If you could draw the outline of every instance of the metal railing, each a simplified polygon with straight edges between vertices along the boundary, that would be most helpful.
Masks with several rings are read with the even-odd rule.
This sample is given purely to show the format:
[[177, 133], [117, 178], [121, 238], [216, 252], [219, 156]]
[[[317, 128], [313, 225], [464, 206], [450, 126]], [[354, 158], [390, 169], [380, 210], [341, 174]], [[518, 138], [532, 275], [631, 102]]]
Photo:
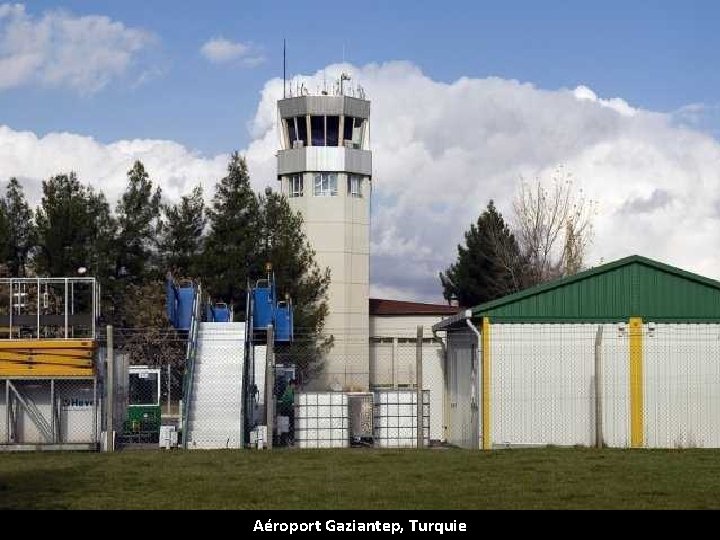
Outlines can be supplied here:
[[99, 286], [94, 278], [4, 278], [0, 279], [0, 297], [7, 300], [0, 303], [0, 326], [9, 339], [25, 338], [38, 339], [57, 339], [90, 338], [94, 337], [96, 320], [99, 314]]
[[182, 444], [183, 448], [187, 448], [188, 421], [191, 397], [194, 375], [195, 360], [196, 356], [202, 305], [202, 293], [200, 284], [197, 284], [193, 302], [191, 322], [188, 334], [188, 341], [186, 359], [186, 368], [183, 392], [182, 421]]

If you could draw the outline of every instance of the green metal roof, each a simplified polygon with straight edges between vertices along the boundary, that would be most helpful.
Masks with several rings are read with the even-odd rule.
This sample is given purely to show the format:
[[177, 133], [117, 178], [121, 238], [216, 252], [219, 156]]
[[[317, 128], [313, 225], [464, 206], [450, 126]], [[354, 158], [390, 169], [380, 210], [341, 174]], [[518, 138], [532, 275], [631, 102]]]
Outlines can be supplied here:
[[467, 318], [477, 319], [486, 316], [495, 322], [545, 322], [620, 321], [636, 315], [648, 321], [713, 322], [720, 321], [720, 282], [643, 257], [634, 255], [568, 277], [544, 284], [483, 304], [444, 320], [436, 326], [437, 330], [460, 324]]

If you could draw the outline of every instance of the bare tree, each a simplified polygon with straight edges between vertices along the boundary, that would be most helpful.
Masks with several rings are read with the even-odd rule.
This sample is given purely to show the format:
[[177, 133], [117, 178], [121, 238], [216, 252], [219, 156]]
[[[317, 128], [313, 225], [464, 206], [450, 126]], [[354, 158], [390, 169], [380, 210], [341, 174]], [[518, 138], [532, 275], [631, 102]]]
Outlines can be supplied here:
[[588, 199], [581, 188], [577, 188], [572, 173], [568, 172], [562, 167], [558, 167], [548, 183], [537, 177], [533, 183], [522, 180], [514, 204], [516, 233], [524, 261], [524, 286], [531, 286], [567, 275], [571, 275], [583, 269], [584, 258], [593, 236], [593, 220], [597, 207], [595, 201]]

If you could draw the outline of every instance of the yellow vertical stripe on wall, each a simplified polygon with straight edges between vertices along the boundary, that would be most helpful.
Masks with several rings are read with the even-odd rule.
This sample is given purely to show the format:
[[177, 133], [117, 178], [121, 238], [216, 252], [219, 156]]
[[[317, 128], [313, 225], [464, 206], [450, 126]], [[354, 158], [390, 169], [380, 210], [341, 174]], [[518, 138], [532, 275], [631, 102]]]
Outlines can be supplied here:
[[644, 446], [644, 406], [643, 383], [643, 322], [641, 317], [631, 317], [629, 323], [629, 356], [630, 364], [629, 368], [630, 378], [630, 403], [631, 425], [631, 446], [634, 448], [639, 448]]
[[491, 415], [490, 394], [490, 362], [491, 358], [490, 351], [490, 319], [483, 316], [481, 333], [482, 339], [482, 445], [483, 449], [487, 450], [491, 449], [490, 422]]

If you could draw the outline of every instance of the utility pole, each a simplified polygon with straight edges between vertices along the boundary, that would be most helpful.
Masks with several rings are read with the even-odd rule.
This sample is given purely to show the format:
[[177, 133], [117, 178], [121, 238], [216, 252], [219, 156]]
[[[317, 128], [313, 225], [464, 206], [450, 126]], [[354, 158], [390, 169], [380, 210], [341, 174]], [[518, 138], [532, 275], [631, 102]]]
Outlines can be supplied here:
[[266, 401], [265, 407], [266, 411], [266, 447], [271, 450], [273, 446], [274, 423], [275, 419], [275, 401], [274, 397], [275, 377], [274, 344], [274, 330], [273, 325], [268, 325], [267, 330], [266, 365], [265, 387]]
[[416, 412], [417, 418], [416, 422], [417, 428], [417, 448], [422, 448], [424, 445], [424, 435], [423, 414], [424, 410], [423, 389], [422, 351], [423, 345], [423, 326], [419, 325], [417, 328], [416, 351], [416, 401]]
[[106, 327], [107, 333], [106, 373], [105, 381], [106, 395], [105, 409], [106, 415], [106, 451], [110, 452], [114, 451], [114, 428], [113, 424], [114, 402], [114, 366], [113, 333], [113, 326], [109, 325]]

